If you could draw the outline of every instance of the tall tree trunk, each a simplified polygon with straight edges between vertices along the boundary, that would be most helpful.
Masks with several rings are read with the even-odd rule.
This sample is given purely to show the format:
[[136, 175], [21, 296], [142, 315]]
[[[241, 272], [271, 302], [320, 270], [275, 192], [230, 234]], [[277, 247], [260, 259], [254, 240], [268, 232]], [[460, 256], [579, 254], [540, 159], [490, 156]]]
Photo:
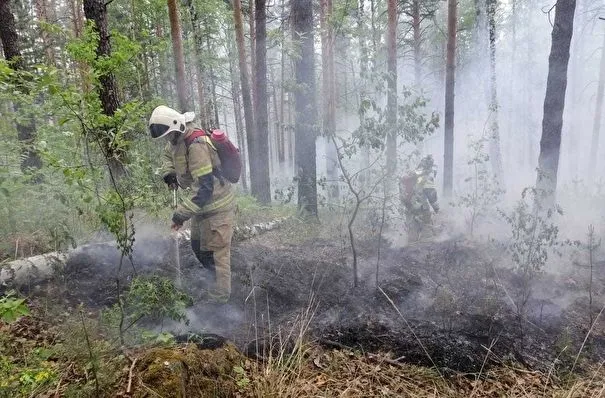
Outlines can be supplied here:
[[291, 0], [291, 15], [293, 27], [293, 39], [296, 43], [300, 43], [300, 52], [295, 60], [295, 77], [296, 81], [295, 102], [295, 158], [298, 181], [298, 203], [299, 211], [305, 216], [317, 218], [316, 154], [316, 119], [317, 113], [315, 101], [315, 73], [312, 0]]
[[194, 0], [189, 0], [189, 5], [190, 17], [192, 26], [192, 30], [194, 38], [194, 47], [195, 49], [194, 54], [197, 80], [196, 78], [199, 105], [200, 109], [199, 117], [202, 124], [206, 129], [209, 125], [206, 109], [206, 103], [204, 81], [204, 66], [202, 61], [203, 57], [203, 38], [202, 33], [200, 30], [200, 20], [199, 15], [195, 6]]
[[[111, 47], [110, 36], [107, 17], [107, 6], [104, 0], [84, 0], [83, 6], [86, 19], [94, 22], [94, 27], [99, 36], [99, 40], [96, 51], [97, 58], [111, 57]], [[112, 72], [102, 71], [96, 71], [99, 75], [99, 96], [103, 114], [112, 117], [119, 107], [118, 93], [118, 89], [115, 78]], [[114, 178], [118, 178], [122, 176], [124, 172], [124, 168], [121, 161], [125, 156], [124, 150], [119, 147], [116, 147], [111, 133], [115, 126], [111, 124], [101, 126], [102, 134], [100, 138], [109, 167], [113, 174]]]
[[55, 57], [53, 45], [49, 37], [48, 31], [44, 24], [47, 24], [51, 23], [49, 19], [49, 6], [47, 0], [34, 0], [34, 8], [39, 22], [40, 36], [44, 50], [47, 64], [53, 66], [55, 65]]
[[241, 89], [244, 112], [244, 118], [247, 142], [248, 146], [248, 158], [250, 169], [250, 175], [252, 180], [252, 174], [256, 171], [251, 157], [258, 152], [255, 146], [254, 120], [251, 97], [249, 77], [247, 66], [242, 16], [240, 0], [233, 0], [234, 23], [238, 53], [239, 66]]
[[[517, 91], [516, 93], [517, 73], [516, 59], [517, 55], [517, 32], [516, 28], [517, 22], [517, 0], [512, 0], [511, 21], [512, 28], [511, 49], [510, 88], [508, 122], [508, 132], [509, 142], [511, 143], [518, 138], [521, 138], [518, 133], [517, 122], [518, 117], [517, 114], [517, 102], [519, 98]], [[518, 162], [518, 164], [522, 165], [523, 157], [523, 151], [510, 151], [508, 158], [510, 164]]]
[[[278, 166], [282, 163], [283, 154], [282, 153], [283, 141], [282, 143], [283, 137], [280, 132], [281, 128], [280, 127], [283, 123], [281, 118], [279, 104], [279, 96], [277, 90], [277, 82], [273, 78], [271, 83], [273, 104], [274, 114], [274, 121], [273, 125], [274, 127], [276, 155], [276, 159]], [[270, 74], [275, 77], [274, 71]]]
[[378, 44], [380, 41], [380, 37], [381, 33], [379, 29], [378, 30], [376, 25], [377, 13], [377, 4], [376, 4], [378, 0], [370, 0], [371, 19], [371, 26], [372, 52], [371, 57], [372, 61], [372, 72], [377, 72], [378, 52]]
[[[104, 0], [84, 0], [84, 10], [86, 18], [94, 22], [95, 29], [99, 35], [99, 40], [96, 52], [97, 58], [108, 57], [111, 55], [111, 45], [107, 17], [107, 10]], [[103, 113], [108, 116], [113, 116], [118, 108], [119, 104], [117, 93], [117, 87], [114, 74], [106, 72], [99, 75], [100, 88], [99, 92]]]
[[[278, 151], [278, 158], [280, 165], [284, 165], [286, 158], [286, 140], [285, 127], [286, 123], [285, 118], [285, 81], [286, 53], [284, 45], [285, 41], [285, 28], [281, 30], [282, 37], [282, 42], [280, 50], [280, 80], [279, 91], [280, 89], [279, 118], [280, 122], [278, 134], [279, 135], [281, 144]], [[285, 14], [284, 5], [284, 0], [281, 0], [282, 14], [282, 18], [285, 20], [283, 16]]]
[[[249, 19], [250, 41], [250, 63], [251, 71], [254, 71], [256, 66], [256, 35], [255, 20], [256, 16], [255, 9], [255, 0], [249, 0]], [[251, 94], [251, 99], [254, 108], [255, 95], [254, 91], [255, 83], [255, 73], [251, 73], [251, 87], [253, 88]]]
[[251, 175], [251, 194], [263, 204], [269, 204], [271, 201], [270, 178], [269, 162], [270, 158], [269, 148], [267, 84], [266, 41], [266, 7], [265, 0], [255, 0], [255, 50], [256, 56], [254, 85], [255, 84], [254, 96], [255, 122], [256, 120], [255, 131], [255, 153], [251, 153], [250, 157], [255, 165], [254, 176]]
[[233, 61], [235, 53], [233, 33], [228, 29], [228, 38], [229, 42], [227, 47], [228, 49], [229, 68], [231, 79], [231, 87], [234, 111], [235, 124], [236, 126], [237, 141], [242, 158], [242, 176], [241, 181], [244, 192], [248, 192], [247, 173], [247, 153], [244, 136], [240, 96], [240, 79], [235, 69]]
[[448, 0], [448, 38], [447, 43], [446, 66], [445, 99], [444, 141], [444, 196], [451, 197], [453, 186], [454, 128], [454, 106], [455, 90], [456, 46], [457, 12], [457, 0]]
[[[526, 172], [535, 169], [535, 161], [536, 153], [534, 145], [534, 140], [535, 128], [533, 116], [533, 98], [534, 94], [532, 88], [534, 77], [533, 68], [532, 66], [535, 49], [535, 45], [532, 34], [528, 32], [525, 60], [527, 66], [524, 75], [525, 81], [524, 88], [525, 92], [524, 119], [526, 146], [526, 161], [527, 165]], [[533, 24], [532, 12], [527, 12], [526, 15], [528, 29], [532, 29]]]
[[326, 161], [326, 173], [328, 181], [328, 198], [338, 198], [339, 194], [338, 178], [338, 174], [337, 170], [338, 164], [336, 149], [333, 145], [332, 138], [336, 130], [336, 117], [335, 80], [334, 57], [334, 37], [331, 22], [333, 9], [332, 0], [321, 0], [320, 26], [321, 32], [322, 56], [322, 87], [323, 109], [323, 131]]
[[[25, 63], [22, 57], [19, 47], [19, 37], [16, 30], [15, 19], [9, 7], [9, 0], [0, 0], [0, 39], [5, 59], [10, 62], [10, 66], [17, 74], [15, 83], [18, 89], [25, 95], [29, 95], [29, 90], [26, 83], [18, 74], [25, 69]], [[36, 135], [36, 127], [34, 118], [28, 115], [24, 115], [16, 124], [17, 131], [19, 140], [23, 146], [22, 152], [21, 169], [25, 172], [32, 169], [38, 169], [43, 165], [38, 153], [33, 146]], [[19, 113], [21, 109], [17, 103], [13, 105], [15, 113]]]
[[182, 33], [176, 0], [167, 0], [171, 32], [172, 46], [174, 58], [176, 74], [176, 87], [180, 111], [183, 112], [191, 110], [189, 99], [188, 85], [186, 85], [185, 74], [185, 68], [184, 55], [182, 41]]
[[[209, 122], [212, 127], [216, 128], [220, 128], [218, 109], [218, 103], [216, 93], [216, 77], [214, 72], [214, 68], [210, 64], [208, 73], [209, 72], [211, 95], [212, 99], [210, 103], [210, 108], [207, 113], [209, 115]], [[211, 55], [213, 52], [210, 41], [210, 35], [206, 34], [206, 42], [207, 52]]]
[[421, 25], [420, 4], [420, 0], [412, 0], [412, 19], [413, 41], [414, 67], [414, 82], [417, 89], [421, 87], [422, 73], [421, 44]]
[[[585, 66], [582, 62], [585, 42], [582, 38], [582, 26], [585, 21], [583, 21], [589, 13], [585, 12], [582, 1], [577, 0], [576, 7], [576, 15], [585, 17], [578, 19], [574, 25], [575, 32], [572, 39], [569, 70], [570, 70], [569, 87], [569, 95], [570, 103], [566, 106], [564, 116], [568, 121], [562, 135], [567, 136], [569, 167], [570, 176], [574, 179], [577, 179], [580, 171], [580, 164], [583, 160], [579, 152], [579, 148], [584, 144], [575, 139], [573, 132], [582, 130], [581, 125], [584, 119], [583, 110], [580, 101], [581, 85], [583, 75], [585, 70]], [[588, 165], [588, 175], [590, 175], [590, 165]], [[601, 72], [603, 69], [603, 64], [601, 64]], [[601, 62], [604, 62], [602, 57]]]
[[485, 102], [480, 102], [488, 105], [486, 110], [490, 111], [489, 104], [491, 104], [490, 79], [491, 74], [487, 72], [490, 68], [490, 47], [487, 5], [490, 0], [474, 0], [475, 8], [475, 24], [473, 32], [474, 37], [473, 42], [475, 46], [474, 56], [476, 60], [478, 70], [481, 71], [479, 76], [475, 80], [477, 84], [475, 85], [478, 91], [477, 95], [481, 95], [485, 97]]
[[[70, 5], [72, 17], [74, 36], [79, 39], [82, 36], [84, 23], [83, 9], [82, 0], [70, 0]], [[80, 84], [86, 94], [92, 90], [88, 65], [84, 62], [80, 61], [75, 61], [74, 65], [77, 70], [80, 81]]]
[[489, 107], [490, 115], [490, 145], [489, 143], [490, 158], [492, 165], [492, 169], [495, 178], [501, 187], [503, 187], [503, 171], [502, 158], [500, 146], [500, 137], [498, 115], [497, 80], [496, 71], [496, 31], [495, 16], [497, 0], [486, 0], [486, 6], [488, 22], [489, 38], [489, 55], [490, 77], [489, 85], [490, 89], [490, 103]]
[[601, 52], [600, 69], [597, 93], [592, 135], [590, 150], [590, 162], [588, 166], [589, 174], [589, 179], [588, 183], [590, 184], [594, 183], [594, 178], [597, 167], [598, 160], [597, 157], [599, 146], [599, 138], [602, 119], [602, 113], [605, 84], [605, 34]]
[[386, 155], [387, 171], [389, 176], [393, 176], [395, 172], [397, 164], [397, 0], [388, 0], [387, 5], [387, 35], [386, 39], [387, 51], [387, 123]]
[[[365, 135], [364, 129], [366, 108], [368, 97], [368, 82], [369, 50], [367, 45], [366, 36], [367, 33], [364, 27], [364, 6], [365, 8], [364, 0], [358, 0], [357, 26], [359, 42], [360, 61], [359, 69], [360, 73], [359, 80], [360, 82], [358, 116], [359, 118], [360, 132], [361, 137]], [[370, 151], [370, 145], [365, 145], [362, 149], [362, 168], [367, 170], [361, 174], [362, 183], [365, 184], [369, 181]]]
[[558, 0], [555, 7], [555, 17], [552, 35], [551, 50], [549, 58], [549, 70], [547, 80], [542, 127], [542, 135], [540, 143], [540, 153], [538, 163], [538, 173], [536, 187], [539, 193], [544, 196], [543, 206], [549, 207], [554, 204], [556, 197], [557, 176], [560, 151], [562, 124], [562, 118], [564, 109], [570, 44], [573, 33], [573, 24], [576, 0]]

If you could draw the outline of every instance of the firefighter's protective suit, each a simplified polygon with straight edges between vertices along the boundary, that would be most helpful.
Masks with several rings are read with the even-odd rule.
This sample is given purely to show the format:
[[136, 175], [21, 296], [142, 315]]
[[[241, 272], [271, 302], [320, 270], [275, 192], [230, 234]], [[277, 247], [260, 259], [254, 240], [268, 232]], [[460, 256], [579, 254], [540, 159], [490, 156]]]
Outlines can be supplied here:
[[413, 240], [418, 240], [421, 236], [422, 232], [427, 230], [433, 225], [432, 212], [439, 213], [439, 207], [435, 182], [435, 177], [436, 173], [434, 163], [431, 155], [426, 156], [428, 157], [423, 158], [415, 171], [405, 176], [400, 179], [400, 198], [406, 222], [409, 237]]
[[[186, 221], [191, 219], [191, 247], [203, 267], [209, 271], [210, 283], [207, 294], [212, 301], [227, 302], [231, 292], [230, 250], [233, 231], [235, 206], [233, 190], [231, 184], [220, 176], [220, 159], [209, 137], [205, 136], [198, 137], [189, 144], [186, 139], [197, 129], [192, 123], [193, 116], [183, 115], [169, 108], [162, 106], [153, 111], [161, 116], [152, 114], [150, 121], [150, 129], [153, 137], [168, 136], [168, 141], [165, 146], [161, 171], [164, 180], [170, 187], [186, 189], [182, 202], [175, 211], [172, 218], [173, 225], [178, 229]], [[168, 124], [168, 131], [162, 132], [162, 128]], [[166, 121], [166, 113], [174, 117]], [[155, 122], [159, 121], [160, 127]]]

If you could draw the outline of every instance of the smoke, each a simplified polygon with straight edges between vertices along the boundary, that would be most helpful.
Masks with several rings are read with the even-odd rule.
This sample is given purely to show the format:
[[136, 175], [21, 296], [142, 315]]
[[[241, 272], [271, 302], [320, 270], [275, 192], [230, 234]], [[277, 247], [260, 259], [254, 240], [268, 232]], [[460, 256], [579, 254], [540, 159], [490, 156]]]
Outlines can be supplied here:
[[200, 334], [205, 333], [212, 333], [233, 339], [241, 334], [241, 329], [244, 319], [244, 314], [240, 308], [233, 304], [223, 304], [219, 305], [207, 304], [198, 304], [193, 307], [187, 309], [185, 313], [187, 320], [186, 322], [178, 322], [167, 320], [163, 320], [162, 325], [156, 326], [155, 332], [168, 331], [175, 335], [194, 333]]

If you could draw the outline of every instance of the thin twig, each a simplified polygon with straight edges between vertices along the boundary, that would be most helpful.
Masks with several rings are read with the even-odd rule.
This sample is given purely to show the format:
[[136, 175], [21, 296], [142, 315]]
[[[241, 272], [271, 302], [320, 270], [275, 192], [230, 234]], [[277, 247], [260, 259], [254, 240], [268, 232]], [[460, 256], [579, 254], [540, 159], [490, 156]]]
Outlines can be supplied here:
[[544, 386], [543, 393], [544, 397], [546, 394], [546, 390], [553, 371], [555, 367], [556, 362], [565, 351], [567, 350], [568, 346], [565, 346], [557, 356], [550, 367], [547, 376]]
[[132, 383], [133, 375], [133, 371], [136, 364], [138, 358], [135, 358], [132, 362], [132, 363], [129, 370], [129, 376], [127, 388], [126, 392], [130, 394], [131, 392]]
[[99, 397], [100, 395], [100, 390], [99, 383], [97, 375], [97, 367], [92, 347], [86, 327], [83, 312], [80, 308], [80, 315], [83, 329], [89, 355], [89, 359], [91, 366], [92, 371], [95, 384], [95, 388], [96, 396]]
[[491, 341], [489, 347], [483, 347], [486, 348], [487, 352], [484, 358], [482, 365], [478, 374], [475, 380], [475, 384], [471, 393], [470, 398], [472, 398], [473, 397], [475, 393], [484, 369], [490, 354], [492, 353], [492, 349], [493, 347], [496, 343], [498, 339], [496, 338]]
[[572, 368], [570, 372], [571, 373], [573, 374], [573, 372], [578, 361], [580, 355], [589, 337], [593, 330], [601, 315], [605, 309], [605, 304], [601, 309], [599, 313], [597, 315], [589, 330], [588, 330], [579, 351], [575, 358]]
[[62, 380], [62, 376], [59, 380], [59, 381], [56, 388], [53, 396], [56, 398], [59, 397], [59, 390], [61, 386]]

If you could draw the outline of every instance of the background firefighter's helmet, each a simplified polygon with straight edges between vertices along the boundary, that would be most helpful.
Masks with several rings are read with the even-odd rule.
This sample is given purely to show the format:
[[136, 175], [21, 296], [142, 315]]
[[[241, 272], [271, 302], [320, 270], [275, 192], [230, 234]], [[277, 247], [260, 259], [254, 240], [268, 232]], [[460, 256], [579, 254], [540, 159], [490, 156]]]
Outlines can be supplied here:
[[433, 171], [435, 164], [432, 155], [429, 154], [422, 159], [418, 165], [417, 169], [416, 170], [417, 173], [427, 173]]
[[160, 105], [153, 110], [149, 120], [149, 128], [151, 137], [155, 139], [163, 137], [174, 131], [181, 133], [185, 132], [187, 123], [193, 121], [196, 115], [192, 112], [187, 112], [182, 114], [173, 109], [163, 105]]

